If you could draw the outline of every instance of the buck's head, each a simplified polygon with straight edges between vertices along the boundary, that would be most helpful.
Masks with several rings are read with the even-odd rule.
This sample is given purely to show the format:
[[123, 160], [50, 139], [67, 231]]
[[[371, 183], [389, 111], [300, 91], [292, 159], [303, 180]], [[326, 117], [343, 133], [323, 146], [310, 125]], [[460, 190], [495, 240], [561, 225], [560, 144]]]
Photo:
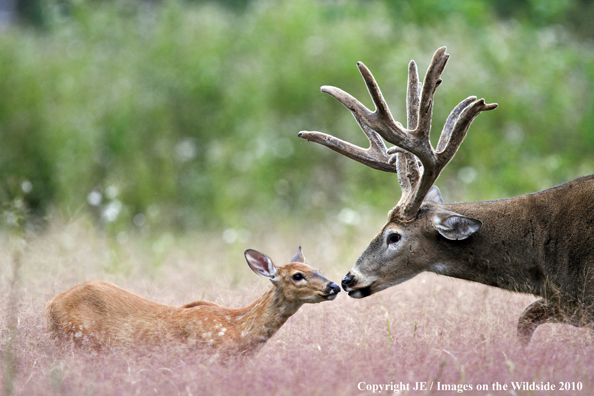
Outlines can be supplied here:
[[469, 217], [444, 209], [439, 189], [434, 185], [423, 202], [415, 218], [411, 220], [401, 217], [396, 206], [390, 213], [388, 222], [361, 255], [353, 268], [342, 280], [342, 286], [353, 298], [362, 298], [403, 282], [424, 271], [445, 272], [448, 264], [441, 253], [441, 246], [448, 241], [453, 243], [467, 239], [483, 226], [480, 220]]
[[335, 299], [340, 290], [339, 286], [320, 275], [319, 270], [305, 263], [305, 259], [300, 246], [298, 252], [291, 258], [291, 262], [281, 267], [276, 267], [270, 258], [264, 254], [251, 249], [246, 250], [244, 253], [246, 260], [251, 269], [258, 275], [270, 280], [277, 289], [283, 296], [286, 301], [298, 303], [318, 303], [324, 301]]
[[[359, 62], [358, 65], [376, 108], [373, 112], [347, 93], [335, 87], [322, 86], [322, 91], [334, 97], [350, 110], [370, 142], [370, 148], [364, 149], [323, 133], [303, 131], [299, 133], [300, 137], [326, 146], [339, 153], [373, 168], [386, 172], [397, 173], [402, 192], [401, 199], [389, 215], [389, 220], [360, 257], [353, 268], [342, 281], [343, 287], [351, 297], [362, 298], [409, 279], [426, 270], [440, 271], [439, 242], [445, 240], [464, 240], [477, 231], [483, 225], [480, 221], [446, 210], [439, 191], [433, 184], [445, 166], [453, 157], [464, 138], [473, 119], [482, 112], [496, 108], [498, 104], [486, 104], [484, 100], [472, 96], [465, 99], [456, 106], [447, 118], [436, 149], [431, 146], [430, 133], [434, 93], [442, 81], [440, 77], [449, 57], [443, 46], [436, 51], [425, 76], [424, 83], [420, 84], [415, 61], [410, 61], [409, 68], [407, 98], [407, 129], [394, 120], [374, 78], [366, 66]], [[384, 140], [396, 146], [387, 149]]]

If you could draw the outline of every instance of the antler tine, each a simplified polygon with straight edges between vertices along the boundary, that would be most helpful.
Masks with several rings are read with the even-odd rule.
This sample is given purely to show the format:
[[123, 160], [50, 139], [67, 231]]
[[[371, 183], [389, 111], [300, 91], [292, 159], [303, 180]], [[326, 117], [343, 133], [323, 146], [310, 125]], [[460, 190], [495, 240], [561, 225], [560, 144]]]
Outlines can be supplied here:
[[[498, 107], [498, 103], [486, 104], [484, 99], [480, 99], [476, 100], [476, 97], [469, 97], [460, 103], [451, 113], [445, 125], [437, 147], [436, 158], [436, 162], [437, 168], [441, 171], [453, 157], [464, 139], [469, 128], [472, 122], [481, 112], [492, 110]], [[450, 120], [450, 118], [455, 119], [455, 123]], [[455, 113], [458, 112], [459, 116]]]
[[[396, 172], [396, 167], [392, 167], [387, 150], [380, 136], [387, 141], [396, 145], [411, 153], [420, 157], [429, 157], [431, 152], [427, 147], [417, 142], [413, 135], [398, 122], [394, 121], [377, 83], [370, 71], [362, 62], [358, 62], [358, 67], [365, 82], [376, 108], [374, 113], [351, 95], [339, 88], [331, 86], [322, 86], [321, 91], [333, 97], [349, 109], [368, 138], [371, 144], [368, 150], [355, 146], [329, 135], [318, 135], [314, 132], [302, 131], [298, 136], [324, 145], [340, 153], [374, 168], [389, 172]], [[370, 162], [370, 153], [373, 157]]]
[[416, 189], [416, 187], [421, 179], [420, 176], [420, 170], [417, 157], [407, 152], [402, 151], [396, 154], [396, 164], [398, 172], [398, 178], [402, 191], [400, 202], [397, 206], [400, 206], [400, 203], [409, 201], [411, 196]]
[[322, 86], [320, 90], [324, 93], [326, 93], [333, 97], [341, 103], [346, 107], [352, 112], [354, 117], [358, 119], [363, 119], [368, 118], [372, 116], [373, 112], [370, 110], [354, 97], [348, 93], [341, 89], [336, 87], [330, 86]]
[[409, 167], [409, 159], [410, 153], [400, 152], [395, 155], [395, 162], [398, 172], [398, 180], [401, 187], [402, 193], [402, 197], [408, 192], [412, 190], [412, 184], [410, 179], [406, 175], [408, 171]]
[[470, 96], [462, 101], [452, 110], [447, 119], [445, 123], [435, 152], [439, 152], [443, 151], [449, 142], [454, 127], [459, 118], [460, 114], [471, 104], [477, 99], [476, 96]]
[[362, 120], [368, 117], [372, 112], [355, 98], [346, 92], [338, 88], [330, 86], [322, 86], [321, 91], [329, 94], [335, 98], [351, 111], [354, 117], [370, 142], [370, 147], [365, 149], [330, 135], [319, 132], [311, 131], [302, 131], [298, 133], [298, 136], [305, 139], [325, 146], [341, 154], [346, 156], [374, 169], [396, 174], [396, 166], [389, 162], [389, 158], [385, 144], [381, 137]]
[[[431, 126], [433, 101], [435, 92], [437, 88], [442, 82], [441, 75], [445, 67], [450, 55], [446, 53], [446, 47], [440, 47], [435, 53], [426, 73], [423, 83], [419, 112], [419, 123], [414, 132], [423, 143], [431, 148], [430, 137], [429, 139]], [[430, 160], [432, 156], [428, 156], [429, 158], [420, 158], [423, 163], [427, 165], [425, 161]]]
[[412, 130], [416, 129], [418, 125], [420, 98], [420, 84], [418, 76], [417, 66], [413, 59], [409, 62], [408, 74], [407, 97], [407, 129]]
[[331, 86], [321, 86], [321, 92], [329, 94], [349, 109], [370, 142], [370, 147], [365, 149], [324, 133], [311, 131], [301, 131], [297, 136], [321, 144], [339, 153], [375, 169], [392, 173], [397, 173], [397, 168], [388, 154], [385, 144], [377, 129], [381, 123], [373, 122], [379, 118], [394, 126], [402, 136], [406, 133], [402, 126], [394, 122], [388, 107], [375, 80], [370, 72], [362, 62], [358, 62], [358, 67], [365, 81], [376, 108], [375, 113], [370, 110], [350, 94], [339, 88]]
[[[400, 141], [388, 139], [384, 134], [380, 133], [386, 140], [404, 149], [417, 156], [426, 169], [430, 171], [434, 170], [436, 158], [430, 140], [430, 134], [432, 114], [433, 100], [436, 89], [442, 83], [441, 75], [444, 70], [450, 55], [446, 53], [446, 47], [440, 47], [435, 53], [425, 75], [425, 78], [422, 84], [418, 81], [418, 74], [416, 64], [413, 60], [409, 64], [409, 80], [407, 92], [407, 122], [408, 134], [407, 141], [411, 142], [411, 146], [406, 146]], [[391, 154], [394, 152], [394, 148], [390, 148], [387, 153]], [[429, 174], [424, 177], [431, 177]], [[418, 96], [420, 90], [420, 99]]]
[[[312, 142], [320, 144], [327, 147], [336, 152], [361, 163], [374, 169], [391, 173], [396, 173], [396, 166], [387, 161], [389, 158], [387, 152], [383, 158], [381, 152], [381, 147], [374, 147], [375, 143], [370, 139], [371, 146], [367, 149], [362, 148], [328, 134], [315, 131], [300, 131], [297, 136]], [[381, 144], [384, 144], [384, 154], [386, 151], [385, 145], [382, 140]]]
[[[394, 120], [375, 79], [370, 71], [362, 62], [358, 62], [357, 65], [369, 91], [376, 108], [375, 112], [363, 113], [356, 114], [355, 111], [351, 110], [359, 123], [363, 123], [367, 125], [387, 141], [400, 147], [406, 151], [408, 151], [418, 156], [427, 155], [424, 150], [419, 151], [420, 146], [410, 131], [403, 127], [401, 123]], [[352, 109], [338, 97], [334, 96], [331, 92], [327, 92], [343, 103], [347, 108]], [[362, 118], [357, 116], [361, 114]]]
[[[394, 146], [388, 151], [396, 154], [394, 159], [397, 165], [399, 183], [401, 187], [402, 191], [400, 202], [404, 202], [409, 200], [411, 194], [418, 183], [421, 176], [417, 157], [409, 152], [399, 148], [398, 146]], [[407, 108], [407, 130], [413, 130], [417, 128], [419, 116], [420, 96], [420, 85], [416, 63], [412, 60], [409, 64], [408, 73], [407, 98], [406, 102]]]
[[[440, 77], [449, 58], [449, 54], [446, 53], [446, 47], [440, 47], [435, 53], [429, 66], [422, 84], [419, 82], [417, 67], [413, 59], [409, 64], [409, 71], [407, 93], [407, 125], [409, 136], [414, 141], [417, 146], [415, 149], [410, 149], [397, 142], [384, 138], [394, 144], [416, 155], [423, 164], [428, 165], [433, 165], [434, 159], [434, 152], [430, 142], [430, 133], [432, 113], [433, 99], [435, 91], [442, 81]], [[391, 154], [398, 150], [392, 146], [387, 152]]]
[[400, 123], [394, 121], [388, 106], [375, 79], [370, 71], [363, 62], [357, 62], [357, 66], [366, 84], [371, 97], [376, 109], [376, 111], [367, 117], [373, 122], [376, 118], [380, 119], [390, 127], [395, 130], [390, 132], [405, 136], [406, 132]]

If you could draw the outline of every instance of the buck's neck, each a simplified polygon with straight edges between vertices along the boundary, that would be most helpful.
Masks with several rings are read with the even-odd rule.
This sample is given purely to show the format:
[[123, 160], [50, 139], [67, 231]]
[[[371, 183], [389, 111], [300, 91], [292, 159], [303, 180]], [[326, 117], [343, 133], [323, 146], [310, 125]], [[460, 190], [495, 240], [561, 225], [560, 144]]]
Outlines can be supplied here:
[[540, 295], [544, 295], [547, 276], [546, 264], [547, 254], [544, 248], [546, 240], [550, 235], [545, 226], [550, 220], [545, 220], [534, 211], [527, 209], [527, 200], [524, 196], [513, 199], [452, 205], [445, 205], [448, 210], [479, 219], [483, 222], [482, 228], [466, 240], [456, 241], [440, 240], [440, 256], [449, 263], [442, 266], [437, 265], [433, 268], [434, 272], [489, 285], [512, 291]]
[[287, 301], [277, 287], [272, 287], [259, 299], [249, 306], [242, 309], [237, 317], [237, 325], [241, 332], [241, 336], [245, 341], [245, 345], [256, 345], [265, 342], [274, 335], [277, 331], [300, 307], [303, 303]]
[[592, 197], [594, 190], [594, 176], [586, 176], [561, 185], [538, 192], [509, 199], [448, 205], [443, 205], [446, 209], [481, 220], [484, 224], [480, 230], [465, 241], [440, 241], [441, 248], [436, 257], [446, 257], [453, 264], [451, 268], [443, 267], [444, 274], [510, 290], [535, 294], [543, 296], [550, 294], [549, 285], [553, 288], [567, 283], [563, 276], [575, 262], [575, 253], [583, 247], [583, 240], [594, 239], [594, 229], [591, 222], [594, 211], [594, 201]]

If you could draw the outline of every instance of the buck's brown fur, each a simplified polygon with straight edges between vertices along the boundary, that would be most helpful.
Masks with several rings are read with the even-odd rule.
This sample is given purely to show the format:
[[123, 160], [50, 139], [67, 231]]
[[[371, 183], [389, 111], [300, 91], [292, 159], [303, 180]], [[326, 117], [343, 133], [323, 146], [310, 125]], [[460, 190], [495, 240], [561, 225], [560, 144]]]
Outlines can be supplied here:
[[[243, 308], [228, 308], [208, 301], [194, 301], [179, 308], [155, 302], [127, 291], [111, 283], [99, 281], [85, 282], [55, 297], [46, 303], [46, 313], [48, 329], [54, 337], [73, 340], [78, 343], [88, 342], [93, 345], [128, 345], [139, 341], [153, 344], [167, 340], [178, 340], [192, 346], [234, 352], [250, 351], [265, 342], [305, 303], [313, 303], [334, 299], [339, 291], [339, 287], [321, 276], [315, 268], [300, 262], [292, 262], [280, 268], [274, 267], [271, 279], [274, 285], [252, 304]], [[295, 274], [302, 274], [303, 279], [294, 281]]]

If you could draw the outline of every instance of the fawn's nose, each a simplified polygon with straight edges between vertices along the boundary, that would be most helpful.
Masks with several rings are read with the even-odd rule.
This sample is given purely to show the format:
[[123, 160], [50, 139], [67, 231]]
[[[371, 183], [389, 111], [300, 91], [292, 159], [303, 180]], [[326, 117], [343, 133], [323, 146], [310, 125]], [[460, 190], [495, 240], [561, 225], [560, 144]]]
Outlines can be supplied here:
[[340, 285], [339, 287], [336, 283], [332, 282], [333, 283], [330, 283], [328, 287], [329, 287], [330, 290], [329, 290], [328, 294], [336, 294], [340, 292], [341, 290]]
[[347, 291], [348, 288], [352, 286], [356, 283], [354, 276], [351, 275], [350, 272], [343, 278], [342, 282], [342, 286], [345, 291]]

